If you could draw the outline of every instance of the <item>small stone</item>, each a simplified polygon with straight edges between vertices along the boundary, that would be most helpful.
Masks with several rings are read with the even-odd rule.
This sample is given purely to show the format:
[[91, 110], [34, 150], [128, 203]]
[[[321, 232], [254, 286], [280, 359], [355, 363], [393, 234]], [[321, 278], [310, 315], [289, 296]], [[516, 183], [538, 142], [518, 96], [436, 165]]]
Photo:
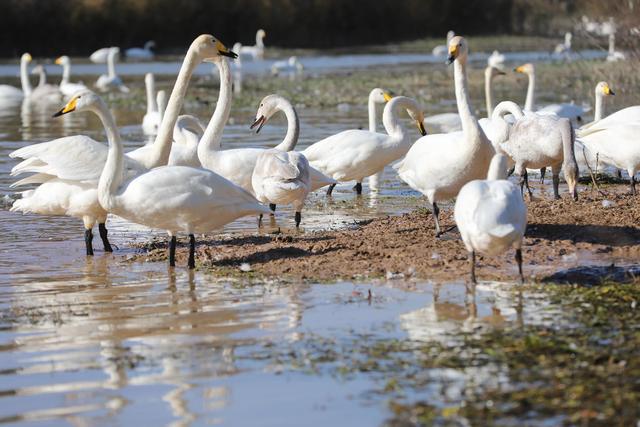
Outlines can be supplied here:
[[240, 267], [238, 268], [243, 272], [249, 272], [251, 271], [251, 267], [250, 264], [245, 262], [246, 263], [241, 263]]

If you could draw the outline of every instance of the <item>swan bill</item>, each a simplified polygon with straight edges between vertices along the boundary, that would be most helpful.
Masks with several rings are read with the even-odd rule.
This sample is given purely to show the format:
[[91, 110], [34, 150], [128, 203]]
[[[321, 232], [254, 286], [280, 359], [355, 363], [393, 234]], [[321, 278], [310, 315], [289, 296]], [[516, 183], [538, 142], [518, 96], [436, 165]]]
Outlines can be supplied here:
[[75, 96], [60, 110], [54, 114], [53, 113], [53, 117], [58, 117], [65, 114], [75, 111], [77, 103], [79, 96]]
[[216, 40], [216, 47], [220, 55], [235, 59], [238, 57], [238, 54], [228, 49], [223, 43], [218, 40]]
[[416, 123], [421, 135], [424, 136], [428, 135], [426, 130], [423, 122], [418, 120], [417, 119]]
[[266, 122], [267, 120], [265, 116], [263, 115], [259, 116], [261, 117], [256, 118], [256, 120], [250, 125], [250, 129], [252, 129], [257, 126], [256, 133], [259, 133], [262, 128]]
[[393, 97], [390, 93], [386, 92], [383, 92], [383, 97], [385, 101], [385, 102], [389, 102]]

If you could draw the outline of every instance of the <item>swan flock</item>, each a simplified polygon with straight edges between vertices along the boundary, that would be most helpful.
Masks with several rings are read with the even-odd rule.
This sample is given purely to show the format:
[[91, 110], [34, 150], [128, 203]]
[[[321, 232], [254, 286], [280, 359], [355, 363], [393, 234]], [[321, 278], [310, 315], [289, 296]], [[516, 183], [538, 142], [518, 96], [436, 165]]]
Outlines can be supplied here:
[[[603, 97], [614, 95], [606, 81], [596, 87], [596, 120], [579, 128], [587, 111], [573, 104], [552, 104], [537, 110], [535, 103], [535, 65], [525, 63], [514, 70], [527, 75], [529, 83], [524, 109], [508, 99], [494, 107], [491, 83], [496, 76], [504, 75], [505, 56], [494, 50], [485, 72], [486, 118], [478, 118], [469, 87], [469, 50], [466, 38], [449, 32], [446, 45], [434, 48], [433, 55], [444, 57], [452, 67], [456, 112], [451, 114], [451, 128], [441, 124], [440, 133], [428, 133], [429, 122], [419, 101], [409, 96], [393, 95], [386, 89], [374, 88], [368, 96], [369, 130], [349, 129], [311, 143], [302, 150], [295, 149], [304, 130], [294, 100], [275, 94], [265, 94], [249, 127], [258, 135], [245, 138], [252, 145], [267, 122], [280, 112], [287, 121], [286, 131], [274, 148], [223, 147], [222, 139], [231, 111], [235, 88], [231, 64], [238, 56], [255, 61], [264, 60], [266, 31], [258, 30], [254, 47], [236, 44], [237, 53], [227, 48], [218, 38], [207, 34], [199, 35], [189, 46], [171, 91], [157, 90], [153, 73], [145, 76], [147, 108], [140, 126], [151, 142], [126, 153], [118, 125], [106, 102], [83, 83], [71, 81], [71, 59], [60, 55], [54, 62], [64, 69], [60, 85], [48, 84], [44, 68], [33, 69], [41, 76], [39, 86], [31, 86], [29, 72], [32, 55], [23, 54], [20, 61], [21, 88], [0, 84], [0, 106], [26, 102], [65, 102], [54, 117], [91, 113], [99, 119], [106, 134], [106, 143], [79, 134], [21, 147], [9, 155], [20, 161], [11, 170], [11, 176], [25, 175], [11, 187], [25, 188], [10, 210], [25, 213], [69, 216], [83, 220], [86, 255], [93, 255], [93, 229], [96, 223], [105, 251], [113, 252], [106, 228], [109, 214], [168, 234], [168, 265], [174, 266], [178, 234], [185, 234], [189, 240], [188, 268], [195, 268], [196, 235], [212, 232], [243, 216], [273, 214], [278, 205], [293, 205], [296, 230], [300, 227], [304, 204], [312, 192], [327, 186], [326, 197], [331, 198], [337, 184], [355, 182], [356, 195], [362, 195], [364, 178], [370, 177], [371, 192], [383, 190], [382, 171], [391, 164], [399, 179], [426, 198], [433, 217], [434, 239], [452, 231], [441, 226], [441, 204], [455, 200], [454, 220], [470, 259], [471, 282], [476, 282], [476, 252], [495, 257], [514, 246], [520, 281], [525, 281], [521, 248], [527, 223], [527, 207], [522, 196], [528, 169], [552, 168], [554, 198], [560, 198], [559, 181], [562, 169], [572, 198], [577, 198], [578, 160], [583, 151], [629, 173], [631, 190], [635, 192], [635, 173], [640, 167], [640, 150], [633, 141], [640, 131], [640, 105], [604, 116]], [[203, 62], [212, 63], [219, 77], [218, 99], [207, 123], [192, 115], [181, 114], [194, 70]], [[94, 83], [97, 91], [127, 94], [130, 90], [115, 70], [121, 49], [112, 46], [93, 53], [90, 60], [107, 64], [107, 71]], [[143, 47], [125, 50], [127, 60], [148, 60], [154, 58], [153, 41]], [[286, 61], [275, 62], [270, 69], [276, 75], [287, 71], [302, 72], [303, 68], [295, 56]], [[570, 33], [555, 52], [563, 55], [572, 49]], [[520, 188], [506, 177], [510, 167], [520, 176]], [[377, 128], [377, 105], [382, 105], [382, 132]], [[410, 120], [416, 127], [404, 126]]]

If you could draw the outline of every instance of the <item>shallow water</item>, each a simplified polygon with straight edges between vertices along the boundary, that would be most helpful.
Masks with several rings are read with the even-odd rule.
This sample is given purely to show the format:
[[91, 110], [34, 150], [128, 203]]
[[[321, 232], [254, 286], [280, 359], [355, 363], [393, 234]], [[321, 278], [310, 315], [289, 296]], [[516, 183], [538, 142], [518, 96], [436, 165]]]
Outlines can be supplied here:
[[[252, 425], [309, 425], [380, 424], [391, 416], [383, 397], [375, 394], [384, 378], [361, 373], [345, 378], [317, 365], [329, 340], [348, 344], [350, 339], [401, 340], [458, 345], [462, 335], [507, 325], [562, 324], [561, 312], [541, 294], [516, 292], [511, 284], [482, 284], [472, 295], [462, 283], [441, 284], [395, 281], [361, 284], [311, 284], [245, 283], [200, 272], [168, 271], [164, 263], [129, 263], [125, 259], [132, 251], [130, 244], [160, 234], [112, 217], [109, 221], [110, 236], [117, 249], [114, 255], [102, 253], [99, 239], [95, 238], [96, 257], [85, 258], [82, 223], [76, 219], [15, 214], [7, 211], [13, 199], [9, 170], [17, 163], [7, 157], [10, 152], [29, 143], [80, 133], [104, 140], [98, 120], [83, 113], [51, 119], [57, 105], [38, 108], [26, 104], [0, 112], [0, 232], [0, 367], [0, 423], [31, 425], [128, 425], [143, 418], [148, 425]], [[332, 201], [326, 201], [321, 191], [313, 195], [302, 215], [305, 230], [347, 226], [357, 220], [405, 212], [424, 204], [424, 200], [395, 178], [393, 171], [387, 167], [383, 192], [377, 196], [369, 195], [365, 181], [365, 197], [355, 198], [348, 183], [337, 187]], [[407, 392], [406, 400], [426, 399], [442, 407], [461, 401], [464, 390], [498, 384], [510, 385], [505, 367], [491, 365], [473, 370], [431, 370], [433, 385], [420, 396]], [[367, 126], [365, 106], [319, 109], [301, 108], [301, 147], [341, 130]], [[257, 137], [248, 130], [255, 111], [236, 110], [225, 132], [224, 146], [274, 146], [286, 133], [284, 119], [273, 119]], [[368, 67], [391, 60], [392, 56], [370, 55], [348, 60], [344, 58], [301, 58], [309, 70]], [[147, 140], [139, 126], [143, 113], [115, 108], [115, 114], [128, 147], [133, 148]], [[125, 64], [118, 67], [124, 75], [138, 75], [151, 69], [161, 74], [173, 72], [177, 64]], [[222, 233], [256, 232], [256, 218], [244, 218], [225, 227]], [[278, 209], [277, 223], [284, 228], [293, 226], [291, 209]], [[73, 70], [84, 76], [98, 73], [98, 66], [80, 64]], [[429, 62], [427, 56], [400, 55], [392, 60], [403, 62]], [[208, 117], [211, 111], [203, 106], [190, 107], [201, 117]], [[13, 75], [15, 68], [0, 65], [0, 76]], [[140, 94], [140, 80], [134, 88]]]

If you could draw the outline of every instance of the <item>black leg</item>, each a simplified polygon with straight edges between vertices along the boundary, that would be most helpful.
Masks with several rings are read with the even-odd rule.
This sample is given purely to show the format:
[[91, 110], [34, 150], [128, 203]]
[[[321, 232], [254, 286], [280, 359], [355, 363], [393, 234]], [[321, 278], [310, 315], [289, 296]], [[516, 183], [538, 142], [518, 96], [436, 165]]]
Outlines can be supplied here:
[[113, 250], [111, 246], [107, 236], [108, 234], [108, 230], [106, 229], [106, 225], [103, 223], [99, 223], [99, 233], [103, 243], [105, 253], [106, 252], [113, 252]]
[[276, 204], [271, 203], [270, 205], [269, 203], [269, 207], [272, 212], [272, 216], [274, 212], [275, 214], [276, 208]]
[[193, 234], [189, 234], [189, 251], [188, 268], [190, 269], [194, 269], [195, 267], [195, 238]]
[[520, 177], [520, 183], [519, 181], [521, 191], [521, 195], [524, 201], [524, 190], [525, 180], [525, 176], [523, 173]]
[[475, 252], [471, 251], [469, 255], [470, 267], [470, 275], [471, 281], [473, 284], [477, 284], [475, 273]]
[[435, 202], [432, 205], [432, 214], [434, 218], [436, 231], [436, 237], [440, 237], [441, 231], [439, 221], [439, 208]]
[[521, 249], [516, 249], [515, 256], [516, 261], [518, 265], [519, 274], [520, 278], [520, 283], [523, 284], [524, 282], [524, 278], [522, 268], [522, 254]]
[[175, 261], [176, 241], [176, 236], [171, 236], [171, 238], [169, 244], [169, 266], [171, 267], [175, 267]]
[[508, 176], [510, 176], [514, 173], [515, 169], [515, 166], [511, 167], [508, 171]]
[[622, 179], [622, 173], [621, 169], [617, 169], [617, 175], [618, 179]]
[[86, 255], [89, 256], [93, 256], [94, 254], [92, 244], [93, 235], [91, 229], [85, 229], [85, 237]]
[[529, 195], [530, 199], [532, 198], [532, 191], [529, 186], [528, 179], [528, 174], [525, 168], [524, 177], [524, 182]]
[[540, 170], [540, 183], [542, 184], [544, 183], [544, 179], [546, 174], [546, 167], [542, 167]]
[[553, 187], [554, 199], [556, 199], [556, 200], [560, 199], [559, 190], [559, 174], [554, 173], [552, 177], [553, 181]]
[[635, 196], [636, 194], [635, 182], [635, 178], [634, 176], [630, 176], [630, 193]]
[[299, 227], [301, 220], [301, 212], [297, 211], [295, 213], [295, 218], [296, 228], [300, 228]]
[[261, 227], [262, 225], [263, 214], [260, 214], [258, 220], [258, 226]]
[[331, 196], [332, 194], [333, 189], [335, 188], [336, 184], [334, 183], [335, 184], [330, 184], [327, 190], [326, 194], [327, 196]]
[[362, 193], [362, 183], [358, 181], [354, 187], [355, 192], [356, 190], [357, 195], [361, 195]]

